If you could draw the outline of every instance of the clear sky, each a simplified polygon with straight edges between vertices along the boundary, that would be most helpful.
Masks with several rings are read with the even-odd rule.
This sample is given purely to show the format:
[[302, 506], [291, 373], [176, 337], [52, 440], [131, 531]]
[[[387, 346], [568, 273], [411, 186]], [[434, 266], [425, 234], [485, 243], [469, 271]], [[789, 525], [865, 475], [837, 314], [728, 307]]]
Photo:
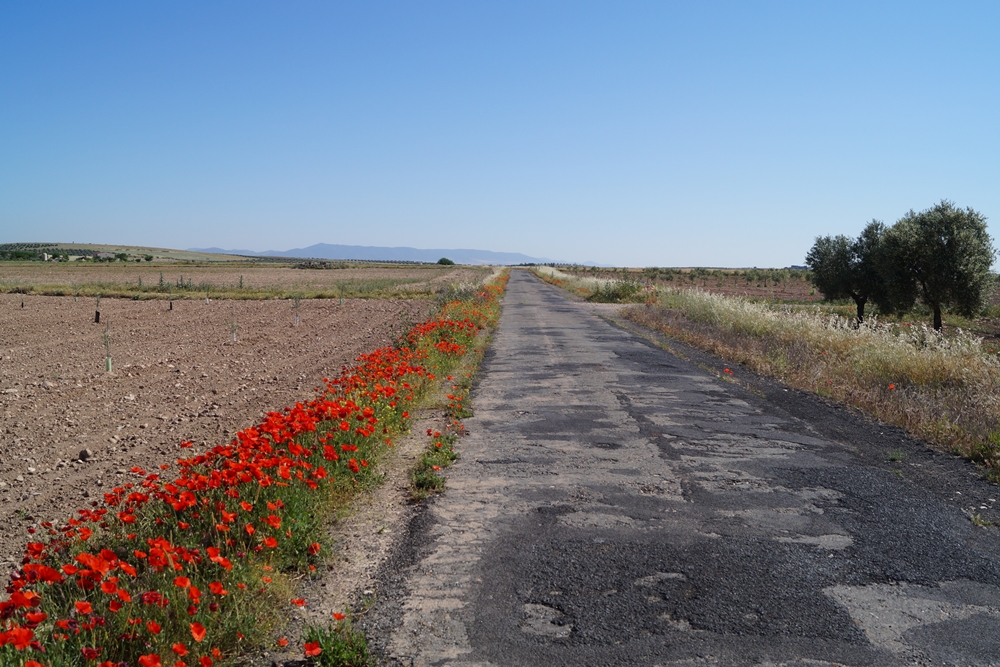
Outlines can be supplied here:
[[542, 2], [240, 2], [7, 2], [0, 4], [0, 242], [47, 241], [285, 250], [317, 243], [485, 249], [567, 260], [638, 266], [784, 266], [800, 263], [817, 234], [855, 234], [873, 217], [892, 223], [909, 209], [924, 210], [945, 197], [987, 215], [995, 237], [1000, 227], [1000, 10], [998, 2]]

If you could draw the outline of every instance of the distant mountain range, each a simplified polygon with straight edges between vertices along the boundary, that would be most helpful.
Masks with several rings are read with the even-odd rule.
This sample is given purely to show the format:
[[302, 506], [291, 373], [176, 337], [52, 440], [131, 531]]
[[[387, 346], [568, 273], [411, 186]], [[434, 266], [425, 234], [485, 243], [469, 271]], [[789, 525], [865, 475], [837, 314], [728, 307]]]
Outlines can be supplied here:
[[523, 254], [471, 249], [420, 249], [408, 247], [381, 247], [344, 245], [320, 243], [304, 248], [298, 248], [285, 251], [270, 251], [259, 252], [237, 249], [230, 250], [218, 248], [193, 248], [188, 250], [197, 252], [251, 256], [260, 256], [346, 260], [396, 261], [436, 262], [445, 257], [457, 263], [478, 265], [485, 264], [504, 265], [528, 263], [546, 263], [552, 260], [527, 256]]

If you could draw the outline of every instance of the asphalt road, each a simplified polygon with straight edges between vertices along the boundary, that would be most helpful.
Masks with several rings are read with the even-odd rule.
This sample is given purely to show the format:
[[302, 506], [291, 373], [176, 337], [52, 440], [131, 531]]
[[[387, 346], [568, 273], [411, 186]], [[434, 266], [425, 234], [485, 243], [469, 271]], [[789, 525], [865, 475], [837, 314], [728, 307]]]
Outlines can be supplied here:
[[462, 458], [449, 472], [447, 493], [431, 502], [415, 523], [409, 553], [394, 562], [372, 624], [383, 630], [383, 656], [396, 665], [1000, 665], [1000, 539], [997, 528], [976, 527], [967, 516], [974, 509], [991, 517], [998, 488], [978, 479], [969, 465], [948, 455], [935, 454], [897, 431], [735, 369], [734, 382], [709, 371], [720, 361], [688, 349], [679, 357], [606, 320], [523, 271], [513, 271], [501, 323], [473, 403], [476, 416], [466, 422], [471, 434], [460, 443]]

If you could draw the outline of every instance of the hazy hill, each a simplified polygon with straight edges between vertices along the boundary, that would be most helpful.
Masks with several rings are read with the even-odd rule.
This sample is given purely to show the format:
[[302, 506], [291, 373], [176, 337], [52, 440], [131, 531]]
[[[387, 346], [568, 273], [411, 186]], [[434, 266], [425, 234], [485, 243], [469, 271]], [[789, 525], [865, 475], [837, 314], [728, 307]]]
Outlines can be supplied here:
[[385, 247], [342, 245], [319, 243], [305, 248], [298, 248], [285, 251], [271, 251], [258, 252], [237, 249], [229, 250], [218, 248], [190, 249], [191, 251], [232, 255], [329, 259], [334, 260], [416, 261], [425, 262], [435, 262], [444, 256], [460, 264], [514, 264], [551, 262], [549, 259], [532, 257], [519, 253], [510, 253], [471, 249], [420, 249], [408, 247]]

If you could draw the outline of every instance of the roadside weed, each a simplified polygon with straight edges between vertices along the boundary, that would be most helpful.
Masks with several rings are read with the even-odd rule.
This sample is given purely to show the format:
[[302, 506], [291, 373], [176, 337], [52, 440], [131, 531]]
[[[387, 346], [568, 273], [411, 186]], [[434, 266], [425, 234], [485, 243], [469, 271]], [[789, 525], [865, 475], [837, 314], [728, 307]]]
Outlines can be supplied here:
[[322, 667], [373, 667], [377, 664], [369, 650], [364, 632], [353, 630], [349, 616], [344, 616], [331, 627], [325, 627], [312, 625], [307, 627], [304, 634], [305, 653], [313, 663]]

